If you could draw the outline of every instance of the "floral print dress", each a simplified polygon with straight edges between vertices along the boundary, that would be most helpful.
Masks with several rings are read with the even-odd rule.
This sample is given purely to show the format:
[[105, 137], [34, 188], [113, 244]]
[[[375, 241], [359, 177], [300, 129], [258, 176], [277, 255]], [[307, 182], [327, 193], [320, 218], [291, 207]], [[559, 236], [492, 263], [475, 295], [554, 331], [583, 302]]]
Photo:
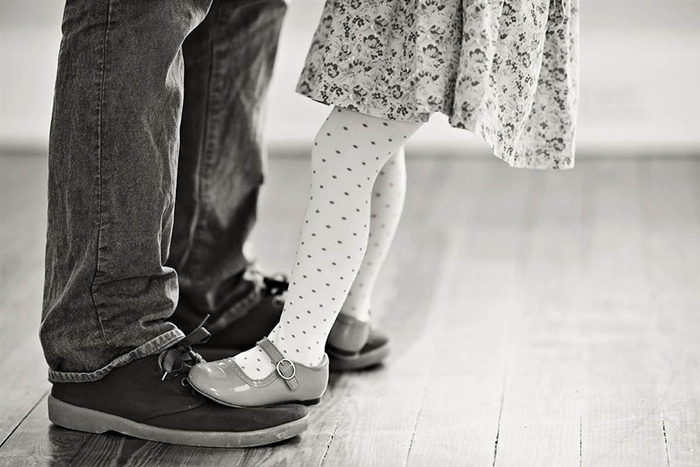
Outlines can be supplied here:
[[494, 154], [515, 167], [542, 169], [565, 169], [574, 166], [574, 138], [578, 97], [578, 0], [327, 0], [297, 87], [298, 92], [320, 102], [354, 110], [379, 118], [426, 122], [432, 113], [441, 112], [449, 116], [451, 126], [476, 132], [492, 147]]

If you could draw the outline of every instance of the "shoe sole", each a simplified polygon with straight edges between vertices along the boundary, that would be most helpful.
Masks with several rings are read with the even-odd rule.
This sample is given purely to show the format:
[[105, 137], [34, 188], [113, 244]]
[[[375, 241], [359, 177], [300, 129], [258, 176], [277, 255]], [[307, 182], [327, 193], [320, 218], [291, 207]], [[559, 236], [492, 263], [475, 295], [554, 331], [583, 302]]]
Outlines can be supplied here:
[[110, 414], [69, 404], [49, 395], [48, 404], [49, 419], [52, 423], [62, 427], [84, 432], [100, 434], [111, 431], [141, 439], [172, 444], [203, 447], [241, 448], [267, 445], [277, 443], [298, 436], [308, 428], [309, 422], [308, 415], [294, 421], [281, 425], [265, 429], [245, 432], [213, 432], [177, 430], [152, 426]]
[[379, 365], [383, 362], [390, 352], [390, 346], [387, 344], [370, 352], [364, 353], [351, 357], [346, 356], [335, 353], [327, 347], [326, 352], [329, 357], [329, 370], [332, 372], [341, 372], [365, 370]]

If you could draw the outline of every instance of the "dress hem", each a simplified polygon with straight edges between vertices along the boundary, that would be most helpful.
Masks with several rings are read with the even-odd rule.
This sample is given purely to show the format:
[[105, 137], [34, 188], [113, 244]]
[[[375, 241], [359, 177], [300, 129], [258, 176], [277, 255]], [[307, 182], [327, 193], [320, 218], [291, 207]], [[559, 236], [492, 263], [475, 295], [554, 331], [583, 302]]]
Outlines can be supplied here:
[[408, 116], [408, 118], [389, 118], [385, 113], [373, 107], [357, 105], [353, 103], [349, 104], [343, 101], [336, 102], [296, 89], [297, 93], [321, 104], [337, 107], [362, 113], [369, 116], [385, 120], [421, 123], [426, 123], [432, 114], [439, 113], [446, 115], [449, 119], [450, 126], [457, 129], [469, 131], [481, 138], [491, 149], [494, 156], [506, 163], [511, 167], [516, 168], [538, 170], [565, 170], [574, 168], [575, 160], [573, 153], [560, 153], [561, 158], [551, 163], [532, 161], [528, 163], [529, 158], [503, 154], [501, 150], [491, 141], [488, 134], [475, 122], [460, 121], [460, 127], [454, 120], [455, 116], [438, 109], [434, 110], [430, 113], [422, 112], [417, 115]]

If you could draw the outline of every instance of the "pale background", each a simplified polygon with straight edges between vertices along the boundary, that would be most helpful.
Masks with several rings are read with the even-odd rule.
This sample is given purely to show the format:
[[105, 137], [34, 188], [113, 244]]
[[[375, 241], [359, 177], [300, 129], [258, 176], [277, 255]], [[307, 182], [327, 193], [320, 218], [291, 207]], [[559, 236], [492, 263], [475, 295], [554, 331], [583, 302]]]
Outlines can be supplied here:
[[[657, 157], [700, 154], [700, 27], [700, 0], [657, 1], [582, 0], [581, 77], [582, 90], [578, 139], [579, 156], [584, 157], [646, 157], [651, 154]], [[0, 0], [0, 152], [5, 153], [45, 154], [46, 150], [57, 53], [60, 39], [60, 24], [63, 2], [59, 0]], [[267, 134], [274, 155], [299, 154], [308, 144], [328, 111], [325, 107], [294, 94], [294, 89], [322, 4], [320, 0], [292, 0], [283, 32], [274, 82], [270, 94], [270, 109]], [[420, 155], [420, 148], [430, 144], [439, 154], [473, 156], [489, 152], [482, 142], [468, 132], [450, 129], [443, 117], [436, 117], [411, 141], [412, 155]]]

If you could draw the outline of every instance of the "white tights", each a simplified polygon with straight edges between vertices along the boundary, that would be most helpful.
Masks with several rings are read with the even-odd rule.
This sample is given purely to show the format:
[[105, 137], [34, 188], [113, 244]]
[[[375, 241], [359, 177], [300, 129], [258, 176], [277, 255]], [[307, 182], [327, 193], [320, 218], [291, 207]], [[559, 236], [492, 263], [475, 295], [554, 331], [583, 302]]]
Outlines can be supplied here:
[[[335, 107], [317, 135], [312, 153], [312, 188], [284, 309], [279, 323], [268, 337], [287, 358], [308, 366], [318, 365], [323, 356], [326, 339], [339, 311], [361, 320], [369, 320], [371, 292], [394, 235], [401, 213], [405, 190], [405, 168], [403, 145], [421, 127], [421, 123], [390, 121]], [[274, 367], [260, 348], [256, 347], [233, 358], [251, 378], [262, 378], [274, 371]]]

